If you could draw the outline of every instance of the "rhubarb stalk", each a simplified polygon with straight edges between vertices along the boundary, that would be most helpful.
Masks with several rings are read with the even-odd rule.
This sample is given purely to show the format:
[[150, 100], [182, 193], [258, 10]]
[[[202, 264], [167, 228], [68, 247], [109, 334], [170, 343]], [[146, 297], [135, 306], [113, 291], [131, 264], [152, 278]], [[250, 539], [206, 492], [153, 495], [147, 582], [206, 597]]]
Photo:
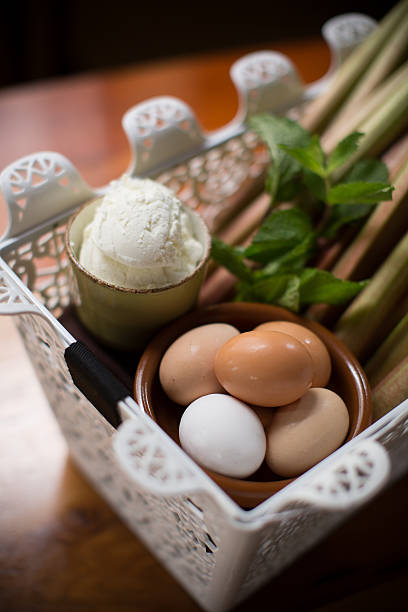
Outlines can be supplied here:
[[380, 53], [387, 39], [394, 34], [395, 30], [408, 12], [408, 0], [400, 0], [389, 12], [378, 25], [346, 60], [334, 77], [332, 82], [325, 92], [307, 105], [300, 120], [303, 126], [311, 131], [320, 132], [339, 107], [345, 98], [372, 61], [375, 56]]
[[400, 62], [405, 60], [408, 48], [408, 14], [405, 14], [382, 50], [374, 59], [341, 107], [341, 108], [334, 118], [332, 123], [340, 125], [346, 120], [354, 115], [358, 107], [366, 104], [367, 98], [372, 91], [386, 79]]
[[404, 128], [408, 123], [408, 78], [404, 82], [384, 104], [370, 115], [367, 119], [358, 126], [359, 131], [364, 134], [359, 143], [358, 149], [338, 170], [333, 173], [332, 177], [335, 182], [341, 178], [358, 160], [368, 155], [375, 156], [382, 152]]
[[402, 361], [373, 389], [373, 420], [377, 420], [397, 406], [408, 397], [408, 356]]
[[352, 302], [342, 315], [334, 328], [334, 332], [350, 349], [361, 361], [366, 360], [382, 341], [381, 331], [394, 307], [404, 295], [408, 282], [408, 232], [399, 242], [383, 263], [377, 270], [370, 282]]
[[348, 115], [340, 120], [337, 118], [326, 128], [321, 138], [321, 144], [326, 153], [330, 153], [334, 149], [338, 142], [354, 131], [360, 131], [360, 127], [368, 118], [372, 113], [376, 111], [399, 89], [402, 84], [408, 80], [408, 62], [406, 62], [397, 70], [375, 89], [370, 95], [366, 97], [362, 103], [357, 105]]
[[389, 374], [389, 372], [408, 356], [408, 312], [394, 328], [374, 354], [365, 365], [365, 370], [371, 385], [375, 386]]

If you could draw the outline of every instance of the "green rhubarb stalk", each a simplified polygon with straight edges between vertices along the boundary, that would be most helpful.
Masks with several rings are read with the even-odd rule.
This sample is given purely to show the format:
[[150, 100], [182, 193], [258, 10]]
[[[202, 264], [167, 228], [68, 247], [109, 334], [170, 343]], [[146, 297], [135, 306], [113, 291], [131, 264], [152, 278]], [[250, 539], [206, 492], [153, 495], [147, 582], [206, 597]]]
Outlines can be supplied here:
[[408, 123], [408, 79], [406, 79], [399, 89], [380, 107], [358, 126], [358, 130], [364, 134], [359, 143], [358, 149], [338, 170], [334, 172], [332, 177], [335, 182], [341, 178], [358, 160], [369, 155], [375, 156], [385, 149], [404, 128]]
[[398, 364], [373, 390], [372, 400], [373, 404], [373, 421], [377, 420], [389, 412], [408, 397], [408, 356], [403, 361]]
[[338, 338], [344, 342], [360, 361], [365, 361], [383, 340], [381, 330], [385, 327], [387, 319], [395, 307], [405, 294], [408, 283], [408, 233], [406, 233], [375, 273], [369, 283], [351, 303], [340, 318], [334, 328], [334, 332]]
[[395, 68], [401, 61], [405, 61], [408, 49], [408, 14], [405, 14], [380, 53], [374, 59], [343, 104], [337, 114], [333, 119], [333, 123], [342, 124], [347, 117], [354, 114], [361, 103], [365, 105], [367, 97]]
[[334, 149], [338, 142], [344, 138], [350, 133], [358, 130], [359, 126], [370, 117], [371, 114], [379, 109], [404, 83], [408, 81], [408, 62], [406, 62], [390, 76], [367, 97], [362, 104], [358, 105], [341, 120], [334, 120], [325, 130], [321, 138], [322, 147], [326, 153], [330, 153]]
[[365, 369], [369, 382], [373, 387], [380, 383], [390, 372], [394, 368], [408, 356], [408, 312], [394, 328], [391, 332], [365, 365]]
[[379, 262], [383, 261], [394, 245], [408, 229], [408, 159], [405, 159], [405, 163], [394, 181], [394, 189], [392, 201], [379, 203], [351, 244], [342, 254], [332, 271], [338, 278], [359, 280], [369, 277]]
[[321, 132], [324, 126], [337, 110], [371, 62], [381, 51], [388, 38], [394, 34], [395, 30], [408, 12], [408, 0], [402, 0], [396, 4], [367, 37], [350, 55], [339, 69], [329, 87], [319, 96], [307, 105], [301, 117], [300, 121], [305, 128], [314, 132]]
[[382, 161], [385, 163], [389, 170], [390, 182], [393, 183], [398, 180], [401, 174], [406, 171], [404, 167], [408, 159], [408, 131], [403, 135], [382, 155]]

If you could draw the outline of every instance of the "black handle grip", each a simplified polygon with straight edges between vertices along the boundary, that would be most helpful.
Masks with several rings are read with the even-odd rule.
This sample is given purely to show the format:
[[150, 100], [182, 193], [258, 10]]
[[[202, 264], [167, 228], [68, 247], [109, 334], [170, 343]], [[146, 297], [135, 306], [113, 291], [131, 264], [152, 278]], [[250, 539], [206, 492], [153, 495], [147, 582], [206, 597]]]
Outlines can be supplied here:
[[117, 409], [117, 403], [129, 395], [127, 388], [107, 369], [85, 345], [78, 341], [69, 346], [65, 351], [64, 356], [71, 375], [74, 382], [77, 387], [98, 410], [111, 425], [116, 428], [120, 425], [121, 419]]

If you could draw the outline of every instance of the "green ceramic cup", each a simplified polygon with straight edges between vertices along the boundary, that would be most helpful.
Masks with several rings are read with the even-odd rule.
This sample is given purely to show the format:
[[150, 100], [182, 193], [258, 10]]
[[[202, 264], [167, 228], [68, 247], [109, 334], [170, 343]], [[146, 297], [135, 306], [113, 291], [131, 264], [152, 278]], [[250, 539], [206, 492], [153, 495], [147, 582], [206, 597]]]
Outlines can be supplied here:
[[143, 349], [152, 336], [164, 325], [190, 310], [195, 304], [204, 278], [210, 254], [211, 239], [206, 225], [202, 218], [191, 209], [186, 208], [191, 218], [196, 238], [203, 244], [203, 255], [194, 271], [180, 282], [160, 288], [143, 290], [123, 288], [99, 279], [87, 271], [79, 262], [79, 256], [84, 228], [92, 220], [96, 206], [101, 202], [98, 198], [87, 203], [77, 210], [68, 222], [65, 237], [66, 248], [73, 270], [73, 299], [79, 319], [88, 330], [102, 343], [112, 348], [131, 351]]

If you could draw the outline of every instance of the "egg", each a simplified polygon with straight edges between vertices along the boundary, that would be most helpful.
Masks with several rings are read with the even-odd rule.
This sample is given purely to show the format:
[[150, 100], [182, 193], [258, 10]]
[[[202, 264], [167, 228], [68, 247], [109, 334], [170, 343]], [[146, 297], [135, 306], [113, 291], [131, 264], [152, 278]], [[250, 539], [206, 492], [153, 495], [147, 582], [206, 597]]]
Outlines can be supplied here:
[[182, 416], [179, 427], [179, 436], [181, 445], [186, 452], [201, 465], [206, 468], [227, 476], [238, 478], [246, 478], [255, 472], [263, 462], [266, 448], [266, 440], [264, 428], [255, 413], [244, 403], [226, 394], [210, 394], [201, 397], [192, 402], [185, 410]]
[[331, 372], [331, 360], [329, 352], [324, 343], [316, 334], [306, 327], [299, 324], [287, 321], [270, 321], [257, 326], [254, 330], [261, 330], [278, 331], [289, 334], [294, 337], [306, 346], [311, 356], [314, 366], [314, 373], [312, 383], [312, 387], [322, 387], [326, 386], [330, 378]]
[[200, 396], [212, 393], [222, 392], [223, 388], [217, 379], [214, 372], [214, 360], [216, 352], [226, 341], [239, 334], [239, 330], [233, 326], [225, 323], [212, 323], [194, 328], [186, 332], [175, 340], [168, 348], [162, 358], [159, 368], [159, 378], [163, 389], [169, 398], [180, 405], [186, 406]]
[[214, 370], [216, 376], [220, 383], [230, 394], [247, 403], [262, 406], [277, 406], [295, 401], [309, 389], [312, 383], [313, 373], [313, 365], [311, 357], [305, 346], [292, 336], [281, 332], [257, 330], [242, 333], [229, 340], [219, 348], [215, 357]]
[[349, 426], [349, 414], [346, 406], [341, 397], [334, 392], [326, 388], [311, 388], [300, 399], [293, 403], [276, 409], [266, 434], [267, 438], [266, 462], [272, 471], [276, 474], [283, 477], [296, 477], [317, 463], [339, 447], [346, 437]]

